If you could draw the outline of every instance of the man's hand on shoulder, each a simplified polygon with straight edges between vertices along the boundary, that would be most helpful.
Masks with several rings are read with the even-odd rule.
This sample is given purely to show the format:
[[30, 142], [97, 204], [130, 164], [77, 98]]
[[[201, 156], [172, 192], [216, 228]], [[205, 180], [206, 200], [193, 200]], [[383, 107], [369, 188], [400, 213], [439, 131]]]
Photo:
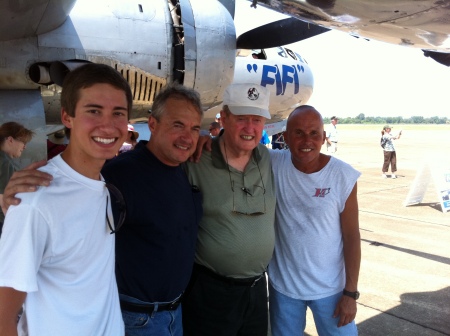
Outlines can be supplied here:
[[48, 186], [53, 178], [52, 176], [46, 173], [36, 170], [39, 168], [47, 164], [47, 160], [43, 160], [31, 164], [22, 170], [14, 173], [8, 183], [5, 189], [3, 196], [2, 208], [5, 214], [10, 205], [18, 205], [21, 200], [15, 197], [16, 194], [22, 192], [33, 192], [37, 190], [38, 186]]
[[202, 153], [203, 149], [204, 149], [210, 152], [212, 149], [211, 150], [212, 143], [212, 139], [209, 135], [205, 135], [199, 137], [196, 149], [194, 153], [189, 159], [190, 163], [191, 162], [199, 163]]

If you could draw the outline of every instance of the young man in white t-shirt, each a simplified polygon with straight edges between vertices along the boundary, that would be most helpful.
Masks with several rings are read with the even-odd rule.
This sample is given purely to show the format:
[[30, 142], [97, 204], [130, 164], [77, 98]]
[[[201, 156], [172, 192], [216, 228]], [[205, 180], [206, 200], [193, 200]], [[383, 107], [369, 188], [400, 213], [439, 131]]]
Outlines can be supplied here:
[[[68, 74], [64, 82], [61, 98], [61, 118], [71, 139], [64, 152], [53, 159], [41, 170], [51, 174], [54, 178], [50, 186], [40, 188], [37, 192], [23, 194], [21, 204], [10, 208], [7, 213], [0, 248], [0, 335], [125, 335], [114, 272], [115, 252], [115, 237], [111, 233], [118, 229], [121, 220], [114, 222], [111, 209], [111, 196], [100, 172], [106, 159], [113, 158], [126, 138], [129, 112], [132, 104], [132, 95], [128, 83], [117, 71], [106, 65], [87, 64]], [[23, 305], [23, 313], [17, 324], [17, 318]]]

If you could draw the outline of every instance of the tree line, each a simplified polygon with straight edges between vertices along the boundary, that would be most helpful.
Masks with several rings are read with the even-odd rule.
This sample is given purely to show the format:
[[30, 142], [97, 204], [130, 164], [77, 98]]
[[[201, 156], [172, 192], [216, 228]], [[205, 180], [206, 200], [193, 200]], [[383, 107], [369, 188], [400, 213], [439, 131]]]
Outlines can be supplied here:
[[[446, 117], [440, 117], [436, 116], [432, 117], [414, 116], [408, 118], [404, 118], [400, 116], [394, 117], [367, 117], [361, 112], [357, 117], [351, 117], [339, 118], [339, 123], [344, 124], [450, 124], [450, 119]], [[330, 123], [330, 118], [324, 118], [324, 123]]]

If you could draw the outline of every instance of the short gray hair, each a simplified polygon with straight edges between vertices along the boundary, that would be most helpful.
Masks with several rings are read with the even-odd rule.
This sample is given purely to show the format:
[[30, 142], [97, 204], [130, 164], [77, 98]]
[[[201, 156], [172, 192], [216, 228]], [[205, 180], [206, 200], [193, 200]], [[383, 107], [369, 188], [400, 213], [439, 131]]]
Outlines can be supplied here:
[[165, 108], [166, 101], [171, 98], [176, 99], [184, 99], [190, 102], [195, 108], [201, 117], [203, 118], [203, 110], [201, 105], [200, 94], [196, 91], [194, 89], [188, 88], [176, 82], [174, 82], [166, 85], [157, 95], [154, 101], [151, 111], [151, 115], [158, 121], [166, 111]]

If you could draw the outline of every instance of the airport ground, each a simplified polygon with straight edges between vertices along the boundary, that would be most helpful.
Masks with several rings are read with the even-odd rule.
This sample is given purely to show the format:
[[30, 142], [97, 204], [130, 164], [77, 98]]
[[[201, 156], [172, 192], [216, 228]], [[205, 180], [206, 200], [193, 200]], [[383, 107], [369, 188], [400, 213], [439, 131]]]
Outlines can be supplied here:
[[[407, 335], [412, 336], [435, 336], [450, 335], [450, 212], [443, 213], [437, 188], [448, 187], [442, 175], [434, 177], [432, 173], [447, 169], [450, 174], [450, 125], [394, 125], [393, 134], [402, 128], [403, 132], [401, 139], [395, 142], [398, 164], [397, 179], [382, 179], [381, 174], [383, 155], [379, 142], [383, 125], [338, 125], [339, 141], [337, 157], [349, 163], [362, 173], [358, 183], [359, 215], [361, 235], [362, 258], [359, 282], [360, 299], [356, 302], [358, 310], [356, 321], [360, 335], [367, 336]], [[405, 207], [404, 203], [418, 174], [423, 192], [423, 200], [418, 204]], [[313, 336], [317, 335], [312, 317], [309, 310], [305, 335]], [[425, 163], [431, 169], [431, 179], [426, 183], [429, 174], [419, 174]]]

